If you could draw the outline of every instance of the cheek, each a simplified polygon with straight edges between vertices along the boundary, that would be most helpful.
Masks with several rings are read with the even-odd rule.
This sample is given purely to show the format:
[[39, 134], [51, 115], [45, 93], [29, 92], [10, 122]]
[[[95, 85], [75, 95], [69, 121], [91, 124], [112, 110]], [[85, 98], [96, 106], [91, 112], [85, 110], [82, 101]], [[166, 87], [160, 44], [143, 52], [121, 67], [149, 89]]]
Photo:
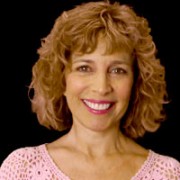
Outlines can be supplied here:
[[66, 89], [64, 94], [65, 96], [70, 95], [77, 95], [82, 92], [85, 87], [85, 83], [82, 79], [81, 81], [78, 77], [72, 75], [68, 75], [66, 79]]
[[119, 97], [122, 99], [128, 100], [127, 99], [129, 100], [131, 96], [131, 94], [133, 83], [132, 81], [126, 81], [124, 82], [118, 83], [114, 89], [116, 89], [116, 93], [118, 96]]

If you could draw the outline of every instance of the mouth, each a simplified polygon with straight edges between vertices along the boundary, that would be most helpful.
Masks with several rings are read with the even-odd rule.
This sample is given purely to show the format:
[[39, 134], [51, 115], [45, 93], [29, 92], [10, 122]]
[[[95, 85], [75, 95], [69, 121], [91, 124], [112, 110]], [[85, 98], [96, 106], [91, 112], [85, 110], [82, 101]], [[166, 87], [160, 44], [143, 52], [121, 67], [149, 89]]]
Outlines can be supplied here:
[[114, 104], [114, 102], [110, 101], [94, 100], [84, 99], [82, 100], [85, 105], [88, 109], [89, 111], [95, 114], [102, 114], [106, 113], [111, 109]]

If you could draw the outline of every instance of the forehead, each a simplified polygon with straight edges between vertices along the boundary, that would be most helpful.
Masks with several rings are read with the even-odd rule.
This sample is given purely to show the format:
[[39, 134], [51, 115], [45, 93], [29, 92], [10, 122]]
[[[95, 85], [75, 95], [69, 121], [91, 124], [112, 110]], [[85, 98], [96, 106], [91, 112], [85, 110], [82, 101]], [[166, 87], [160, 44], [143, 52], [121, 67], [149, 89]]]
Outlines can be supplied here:
[[87, 52], [75, 51], [72, 54], [72, 60], [78, 59], [83, 57], [83, 59], [98, 59], [102, 57], [103, 55], [103, 58], [118, 60], [118, 59], [122, 60], [131, 61], [133, 58], [131, 51], [130, 51], [124, 47], [114, 48], [113, 50], [109, 51], [109, 48], [110, 44], [108, 44], [106, 40], [102, 38], [99, 38], [95, 48], [92, 52], [87, 50]]
[[91, 37], [86, 43], [80, 42], [79, 41], [81, 40], [77, 40], [78, 43], [73, 45], [72, 44], [72, 49], [75, 49], [71, 52], [75, 51], [79, 53], [79, 54], [83, 53], [82, 54], [93, 52], [96, 49], [98, 49], [102, 48], [105, 54], [110, 54], [114, 52], [122, 51], [123, 50], [128, 52], [131, 53], [133, 52], [133, 48], [134, 48], [133, 44], [126, 36], [122, 35], [120, 37], [116, 37], [111, 35], [109, 35], [104, 32], [104, 33], [100, 31], [97, 35], [96, 37]]

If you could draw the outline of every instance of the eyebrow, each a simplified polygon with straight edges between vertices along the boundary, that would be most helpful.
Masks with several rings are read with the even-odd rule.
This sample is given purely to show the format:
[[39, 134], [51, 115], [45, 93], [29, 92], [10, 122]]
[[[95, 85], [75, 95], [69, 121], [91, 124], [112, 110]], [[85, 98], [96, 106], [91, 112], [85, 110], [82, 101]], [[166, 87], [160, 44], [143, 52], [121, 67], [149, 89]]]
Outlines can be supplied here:
[[88, 63], [92, 63], [94, 61], [90, 59], [77, 59], [71, 62], [73, 63], [84, 62]]
[[[114, 60], [113, 60], [111, 64], [114, 65], [123, 64], [127, 65], [131, 65], [131, 61], [121, 60], [122, 59], [116, 60], [118, 59]], [[92, 64], [94, 61], [90, 59], [77, 59], [75, 60], [71, 63], [75, 63], [73, 64], [81, 62], [88, 63]]]
[[123, 64], [130, 65], [131, 63], [131, 61], [121, 60], [116, 60], [112, 61], [113, 66], [114, 65]]

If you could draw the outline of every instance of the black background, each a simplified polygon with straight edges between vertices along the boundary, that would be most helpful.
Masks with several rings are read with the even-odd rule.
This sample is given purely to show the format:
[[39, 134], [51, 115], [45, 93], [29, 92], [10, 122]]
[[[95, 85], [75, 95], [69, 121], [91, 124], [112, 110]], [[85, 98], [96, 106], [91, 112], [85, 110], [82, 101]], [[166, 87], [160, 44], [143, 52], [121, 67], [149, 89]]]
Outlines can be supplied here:
[[[27, 92], [31, 77], [31, 69], [37, 58], [36, 50], [40, 45], [40, 39], [47, 35], [54, 24], [54, 20], [58, 17], [63, 10], [67, 10], [84, 1], [80, 0], [54, 0], [32, 1], [28, 0], [24, 2], [14, 1], [7, 1], [0, 4], [1, 14], [1, 58], [0, 62], [1, 68], [1, 106], [0, 110], [1, 114], [0, 127], [0, 163], [13, 150], [20, 147], [35, 145], [54, 140], [63, 133], [48, 130], [37, 123], [36, 115], [31, 112], [31, 107]], [[169, 155], [179, 160], [180, 160], [180, 133], [179, 102], [179, 87], [180, 82], [179, 69], [180, 69], [178, 64], [180, 60], [179, 51], [180, 53], [179, 27], [180, 21], [178, 17], [180, 13], [178, 9], [177, 3], [173, 0], [165, 2], [161, 1], [161, 2], [151, 0], [123, 0], [119, 2], [132, 5], [137, 13], [147, 18], [152, 29], [151, 35], [152, 34], [158, 49], [158, 55], [166, 69], [166, 73], [167, 87], [169, 95], [172, 100], [170, 104], [166, 106], [168, 118], [156, 133], [147, 133], [144, 138], [139, 141], [139, 143], [146, 147], [154, 150], [159, 153]]]

